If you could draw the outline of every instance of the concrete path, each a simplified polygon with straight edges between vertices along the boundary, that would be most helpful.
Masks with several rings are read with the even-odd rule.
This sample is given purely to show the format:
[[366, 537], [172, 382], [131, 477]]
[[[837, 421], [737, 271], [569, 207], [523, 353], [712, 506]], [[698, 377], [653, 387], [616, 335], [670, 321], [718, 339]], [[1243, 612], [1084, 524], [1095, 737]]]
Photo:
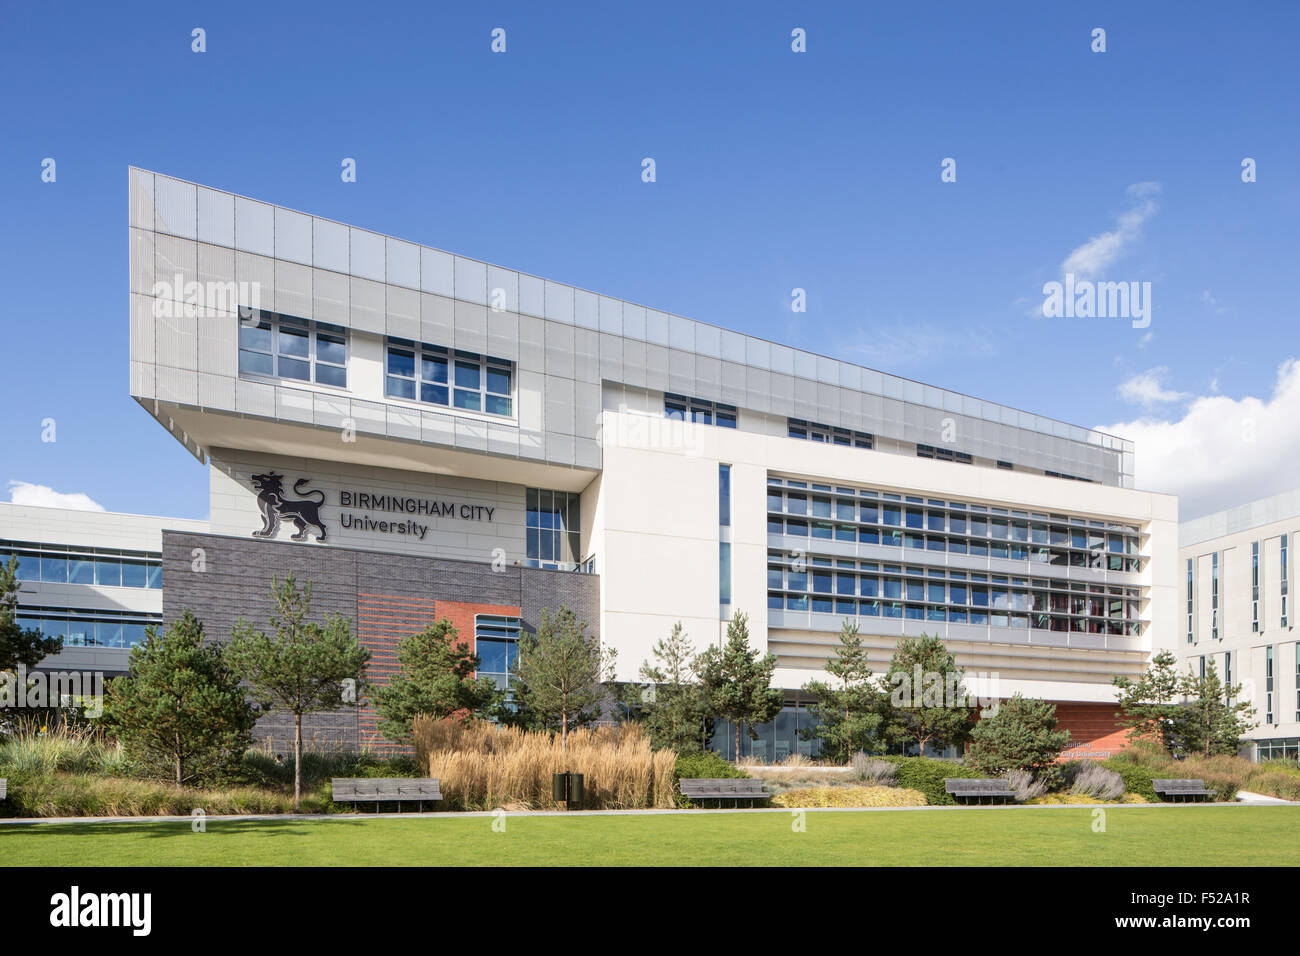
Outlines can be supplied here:
[[1296, 802], [1243, 790], [1239, 790], [1237, 796], [1237, 801], [1246, 805], [1296, 805]]
[[[353, 822], [381, 819], [483, 819], [502, 815], [515, 818], [549, 816], [586, 817], [691, 814], [790, 814], [798, 811], [780, 807], [767, 808], [599, 810], [577, 811], [494, 811], [378, 813], [207, 815], [202, 818], [205, 822], [230, 821], [262, 822], [275, 821], [340, 821]], [[1181, 803], [1114, 804], [985, 805], [981, 807], [959, 806], [880, 807], [864, 808], [804, 808], [804, 812], [872, 813], [893, 812], [958, 812], [973, 809], [1000, 811], [1029, 810], [1044, 811], [1104, 808], [1129, 809], [1182, 809], [1192, 807], [1230, 807], [1244, 805], [1240, 803], [1185, 802]], [[172, 823], [192, 825], [196, 817], [182, 816], [0, 818], [0, 826], [91, 824]], [[1261, 796], [1262, 801], [1284, 805], [1300, 805]]]

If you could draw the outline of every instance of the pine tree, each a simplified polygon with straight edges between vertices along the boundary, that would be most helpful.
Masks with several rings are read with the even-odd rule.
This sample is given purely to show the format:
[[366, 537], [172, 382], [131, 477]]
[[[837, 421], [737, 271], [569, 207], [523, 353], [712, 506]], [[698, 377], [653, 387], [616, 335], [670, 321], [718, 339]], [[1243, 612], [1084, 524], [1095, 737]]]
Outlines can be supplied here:
[[869, 749], [882, 720], [879, 704], [881, 695], [869, 666], [867, 649], [863, 646], [857, 622], [845, 618], [839, 636], [839, 645], [834, 648], [835, 657], [825, 664], [825, 671], [834, 678], [834, 682], [808, 681], [802, 689], [816, 700], [810, 707], [816, 720], [815, 726], [803, 732], [804, 739], [821, 739], [823, 755], [846, 764], [855, 753]]
[[1022, 770], [1036, 774], [1053, 764], [1070, 740], [1070, 732], [1057, 729], [1056, 705], [1046, 701], [1026, 698], [1017, 694], [1010, 699], [999, 704], [996, 714], [977, 721], [971, 735], [971, 746], [967, 754], [967, 762], [984, 773], [1000, 774], [1010, 770]]
[[149, 627], [144, 641], [131, 649], [128, 675], [110, 681], [104, 715], [105, 725], [118, 737], [127, 753], [148, 768], [158, 770], [178, 786], [197, 779], [210, 779], [228, 771], [252, 742], [251, 731], [258, 717], [217, 646], [203, 646], [203, 625], [188, 608], [161, 633]]
[[590, 715], [607, 695], [603, 683], [613, 678], [614, 649], [601, 647], [598, 639], [586, 633], [587, 623], [578, 621], [573, 611], [562, 606], [553, 615], [544, 608], [535, 634], [523, 634], [519, 643], [515, 696], [523, 711], [548, 726], [559, 725], [562, 751], [567, 750], [567, 736], [569, 727], [585, 715]]
[[968, 705], [966, 690], [962, 682], [964, 671], [938, 637], [923, 634], [917, 638], [903, 638], [898, 643], [885, 676], [885, 687], [889, 694], [884, 721], [886, 738], [897, 745], [916, 743], [919, 754], [923, 755], [925, 744], [938, 741], [950, 745], [962, 744], [968, 739], [976, 710]]
[[1189, 700], [1182, 708], [1177, 718], [1173, 734], [1177, 741], [1177, 749], [1183, 753], [1207, 757], [1224, 754], [1235, 755], [1240, 748], [1241, 740], [1254, 724], [1255, 710], [1248, 701], [1240, 700], [1241, 686], [1225, 687], [1221, 681], [1212, 658], [1203, 677], [1183, 676], [1181, 690]]
[[1183, 706], [1178, 698], [1182, 695], [1183, 681], [1177, 670], [1177, 663], [1174, 653], [1163, 649], [1152, 658], [1149, 669], [1136, 680], [1124, 675], [1116, 676], [1111, 680], [1118, 692], [1121, 721], [1130, 728], [1128, 735], [1131, 740], [1144, 739], [1155, 740], [1171, 752], [1177, 744], [1175, 728], [1182, 717]]
[[21, 628], [17, 622], [19, 584], [16, 577], [18, 563], [16, 557], [11, 556], [7, 562], [0, 566], [0, 672], [15, 671], [21, 666], [28, 668], [35, 667], [44, 657], [60, 652], [63, 643], [61, 638], [46, 638], [38, 628]]
[[693, 643], [684, 631], [681, 622], [675, 622], [669, 636], [658, 640], [653, 649], [654, 663], [643, 662], [639, 672], [641, 679], [653, 685], [641, 698], [644, 724], [655, 748], [673, 750], [680, 754], [700, 751], [703, 747], [704, 697], [696, 671], [696, 660]]
[[759, 739], [752, 725], [770, 722], [781, 711], [783, 694], [770, 686], [777, 659], [772, 653], [760, 655], [758, 650], [750, 646], [746, 614], [737, 610], [728, 624], [726, 641], [723, 648], [709, 647], [697, 658], [697, 669], [703, 689], [708, 714], [713, 717], [730, 720], [733, 724], [736, 759], [740, 757], [741, 724], [748, 724], [751, 740]]
[[505, 697], [490, 677], [473, 677], [480, 665], [480, 658], [469, 649], [467, 642], [458, 640], [458, 632], [450, 620], [440, 619], [420, 632], [403, 638], [399, 643], [397, 653], [400, 670], [387, 685], [374, 688], [370, 695], [372, 704], [381, 719], [378, 728], [385, 737], [398, 742], [409, 742], [412, 738], [412, 723], [415, 716], [422, 714], [438, 720], [456, 715], [486, 717]]
[[292, 573], [282, 582], [273, 578], [271, 592], [275, 610], [269, 620], [275, 635], [269, 636], [241, 618], [232, 629], [232, 640], [224, 649], [231, 666], [249, 685], [254, 696], [265, 708], [278, 707], [291, 713], [294, 720], [294, 807], [301, 805], [302, 717], [307, 712], [336, 710], [344, 705], [343, 682], [350, 680], [360, 689], [370, 654], [352, 636], [348, 622], [338, 615], [328, 615], [324, 624], [309, 622], [312, 587], [310, 581], [299, 591]]

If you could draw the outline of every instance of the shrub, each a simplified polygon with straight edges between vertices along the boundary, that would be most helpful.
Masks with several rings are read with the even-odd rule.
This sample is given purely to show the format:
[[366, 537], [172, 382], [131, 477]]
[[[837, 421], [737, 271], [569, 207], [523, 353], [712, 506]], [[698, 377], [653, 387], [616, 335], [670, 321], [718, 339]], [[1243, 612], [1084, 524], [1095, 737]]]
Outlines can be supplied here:
[[984, 775], [970, 767], [954, 762], [922, 757], [883, 757], [896, 766], [896, 786], [921, 791], [930, 805], [953, 805], [957, 802], [945, 790], [944, 782], [945, 778], [980, 778]]
[[1114, 802], [1125, 794], [1125, 783], [1123, 777], [1115, 771], [1090, 761], [1074, 774], [1068, 791], [1074, 795], [1093, 797], [1101, 801]]
[[[1104, 802], [1117, 802], [1115, 801], [1104, 801], [1092, 796], [1069, 793], [1050, 793], [1027, 801], [1031, 805], [1098, 805]], [[1149, 802], [1139, 794], [1127, 793], [1117, 801], [1126, 804], [1144, 804]]]
[[1036, 774], [1053, 764], [1070, 738], [1069, 731], [1058, 730], [1055, 705], [1045, 701], [1025, 698], [1016, 693], [1010, 700], [1001, 702], [993, 716], [980, 719], [974, 726], [968, 758], [971, 765], [989, 774], [997, 774], [1012, 770], [1021, 770]]
[[495, 726], [474, 720], [461, 727], [456, 721], [435, 721], [421, 715], [412, 722], [418, 763], [429, 777], [439, 778], [446, 807], [453, 809], [489, 809], [511, 805], [532, 808], [552, 807], [552, 774], [565, 771], [584, 774], [584, 809], [623, 809], [674, 806], [676, 753], [669, 750], [652, 751], [648, 737], [636, 723], [570, 730], [564, 751], [558, 737], [547, 732]]
[[851, 762], [854, 777], [870, 786], [896, 786], [897, 769], [896, 765], [886, 760], [870, 757], [862, 752], [854, 755]]
[[706, 751], [679, 755], [675, 764], [675, 780], [686, 778], [741, 778], [749, 776], [715, 752]]
[[1046, 782], [1035, 779], [1029, 772], [1022, 770], [1011, 770], [1003, 774], [1003, 778], [1007, 781], [1011, 788], [1017, 801], [1022, 803], [1044, 795], [1048, 790]]
[[196, 807], [210, 814], [286, 813], [292, 811], [292, 799], [288, 794], [259, 788], [231, 788], [208, 790], [181, 788], [159, 781], [92, 776], [84, 774], [26, 774], [9, 782], [8, 800], [0, 806], [5, 814], [22, 817], [83, 816], [126, 816], [189, 815]]
[[893, 787], [875, 786], [868, 787], [851, 786], [847, 787], [816, 787], [790, 790], [772, 797], [772, 805], [793, 809], [825, 807], [853, 808], [858, 807], [886, 807], [925, 806], [927, 802], [924, 794], [916, 790]]
[[1151, 802], [1159, 801], [1152, 787], [1152, 779], [1170, 776], [1163, 769], [1154, 771], [1149, 767], [1124, 759], [1122, 754], [1102, 762], [1100, 766], [1120, 774], [1126, 793], [1139, 795]]

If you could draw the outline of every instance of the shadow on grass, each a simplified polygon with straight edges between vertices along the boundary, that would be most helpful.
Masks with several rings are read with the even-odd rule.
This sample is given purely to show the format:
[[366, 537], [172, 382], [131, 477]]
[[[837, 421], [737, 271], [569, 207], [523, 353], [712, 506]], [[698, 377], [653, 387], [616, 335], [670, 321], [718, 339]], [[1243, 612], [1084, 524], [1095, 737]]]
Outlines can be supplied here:
[[[56, 834], [76, 837], [99, 836], [116, 836], [128, 832], [132, 835], [152, 839], [169, 838], [192, 831], [193, 820], [159, 821], [143, 817], [136, 821], [119, 821], [108, 823], [33, 824], [13, 829], [40, 834]], [[243, 821], [226, 819], [206, 822], [206, 833], [233, 833], [237, 831], [239, 835], [255, 835], [305, 837], [317, 831], [319, 825], [362, 827], [367, 821], [343, 817], [336, 820], [253, 820]]]

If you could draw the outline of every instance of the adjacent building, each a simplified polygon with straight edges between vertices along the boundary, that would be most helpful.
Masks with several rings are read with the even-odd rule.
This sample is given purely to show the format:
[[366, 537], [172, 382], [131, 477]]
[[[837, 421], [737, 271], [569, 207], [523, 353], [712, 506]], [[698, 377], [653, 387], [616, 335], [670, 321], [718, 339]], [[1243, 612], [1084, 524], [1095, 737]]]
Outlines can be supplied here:
[[[900, 636], [938, 633], [967, 669], [971, 694], [1000, 699], [1017, 692], [1056, 701], [1076, 754], [1106, 754], [1120, 745], [1111, 676], [1141, 673], [1156, 650], [1177, 646], [1181, 595], [1176, 498], [1133, 489], [1133, 445], [1120, 438], [440, 250], [138, 169], [130, 169], [130, 393], [212, 476], [207, 524], [164, 523], [161, 539], [163, 617], [192, 607], [218, 636], [240, 615], [265, 621], [267, 582], [290, 571], [313, 582], [317, 610], [345, 614], [374, 653], [376, 677], [392, 672], [395, 641], [436, 617], [450, 616], [481, 653], [485, 671], [507, 682], [519, 633], [535, 628], [544, 607], [571, 606], [618, 655], [618, 679], [632, 681], [657, 640], [680, 620], [699, 648], [718, 643], [732, 614], [746, 612], [755, 644], [776, 655], [787, 707], [744, 751], [768, 760], [813, 749], [802, 685], [820, 676], [844, 619], [855, 619], [881, 671]], [[373, 741], [373, 718], [363, 711], [323, 717], [311, 731], [322, 744], [353, 746]]]
[[1256, 726], [1247, 735], [1249, 755], [1258, 760], [1276, 757], [1296, 758], [1300, 751], [1300, 648], [1294, 628], [1292, 550], [1300, 530], [1300, 491], [1291, 491], [1182, 523], [1180, 527], [1180, 563], [1184, 577], [1179, 658], [1193, 674], [1203, 674], [1211, 662], [1227, 685], [1237, 684], [1254, 707]]

